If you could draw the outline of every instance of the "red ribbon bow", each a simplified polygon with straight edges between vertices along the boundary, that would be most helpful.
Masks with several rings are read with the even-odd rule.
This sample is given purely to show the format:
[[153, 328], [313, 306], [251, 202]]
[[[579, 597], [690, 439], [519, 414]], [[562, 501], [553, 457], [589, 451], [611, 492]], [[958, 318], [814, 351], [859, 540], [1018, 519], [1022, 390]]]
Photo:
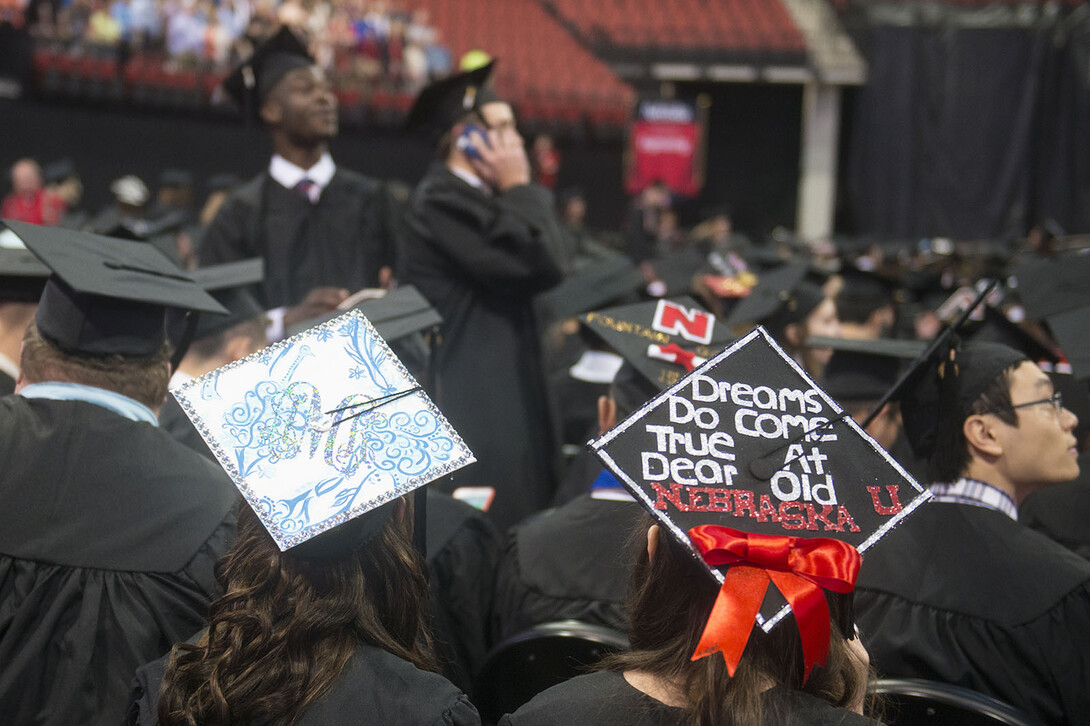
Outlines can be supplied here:
[[764, 598], [769, 582], [773, 582], [789, 603], [799, 628], [804, 658], [804, 683], [815, 665], [825, 665], [830, 639], [830, 617], [823, 589], [846, 594], [854, 589], [861, 561], [858, 551], [847, 543], [825, 538], [806, 538], [748, 533], [717, 525], [704, 525], [689, 529], [688, 535], [710, 566], [730, 565], [692, 660], [697, 660], [716, 652], [722, 652], [730, 675], [734, 675]]

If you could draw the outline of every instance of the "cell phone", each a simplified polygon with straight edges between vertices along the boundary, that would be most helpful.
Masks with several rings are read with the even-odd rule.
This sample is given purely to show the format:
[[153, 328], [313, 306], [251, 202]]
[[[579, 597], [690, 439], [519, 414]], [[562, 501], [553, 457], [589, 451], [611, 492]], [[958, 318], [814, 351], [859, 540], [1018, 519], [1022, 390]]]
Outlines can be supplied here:
[[462, 132], [459, 136], [456, 142], [456, 147], [464, 153], [471, 159], [482, 160], [482, 157], [472, 141], [472, 136], [475, 134], [480, 137], [485, 146], [489, 146], [488, 139], [485, 130], [475, 124], [467, 124]]

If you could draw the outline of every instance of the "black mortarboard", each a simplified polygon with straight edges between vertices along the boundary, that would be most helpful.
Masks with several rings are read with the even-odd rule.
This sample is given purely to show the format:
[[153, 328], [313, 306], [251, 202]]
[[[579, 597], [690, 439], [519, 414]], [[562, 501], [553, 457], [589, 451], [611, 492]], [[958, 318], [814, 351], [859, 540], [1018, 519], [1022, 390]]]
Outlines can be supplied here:
[[594, 263], [579, 271], [539, 297], [538, 301], [545, 319], [554, 320], [569, 318], [584, 312], [604, 307], [622, 301], [636, 294], [645, 284], [644, 277], [628, 256], [619, 255]]
[[[862, 553], [930, 496], [883, 450], [759, 327], [704, 363], [591, 445], [601, 460], [677, 542], [687, 548], [721, 586], [719, 600], [727, 606], [714, 608], [693, 659], [721, 651], [732, 675], [748, 639], [751, 621], [768, 631], [793, 610], [802, 638], [805, 669], [824, 661], [830, 639], [828, 608], [822, 588], [844, 594], [852, 591]], [[832, 577], [818, 585], [802, 586], [800, 575], [814, 565]], [[827, 558], [820, 566], [810, 559], [818, 550]], [[808, 591], [806, 597], [791, 594], [796, 585]]]
[[404, 122], [404, 130], [411, 132], [421, 132], [436, 140], [466, 114], [478, 110], [482, 105], [500, 101], [487, 82], [494, 67], [494, 61], [482, 67], [438, 80], [423, 89], [416, 98]]
[[843, 284], [836, 300], [839, 317], [852, 323], [863, 323], [869, 315], [879, 308], [894, 303], [895, 282], [874, 272], [862, 270], [854, 267], [846, 267], [841, 273]]
[[[25, 249], [12, 249], [4, 246], [4, 240], [0, 237], [0, 302], [37, 302], [40, 298], [46, 281], [51, 271], [45, 266], [31, 253]], [[4, 235], [8, 230], [1, 230], [0, 235]]]
[[721, 322], [690, 298], [682, 297], [672, 299], [637, 303], [585, 314], [580, 319], [583, 324], [611, 347], [649, 381], [661, 390], [673, 384], [688, 371], [721, 350], [733, 337]]
[[202, 316], [199, 320], [193, 339], [198, 340], [217, 334], [247, 321], [263, 317], [265, 312], [251, 291], [252, 286], [263, 281], [265, 264], [263, 257], [201, 268], [191, 273], [195, 281], [215, 298], [229, 313], [224, 316]]
[[159, 183], [160, 187], [170, 187], [191, 186], [193, 183], [193, 177], [192, 173], [186, 170], [174, 168], [167, 168], [162, 171], [159, 177]]
[[654, 269], [656, 279], [665, 285], [665, 289], [659, 292], [658, 296], [672, 296], [690, 294], [693, 290], [693, 280], [697, 273], [705, 265], [705, 256], [695, 245], [671, 253], [665, 256], [649, 260], [648, 264]]
[[43, 227], [5, 220], [4, 224], [54, 273], [45, 286], [36, 314], [37, 326], [43, 337], [54, 346], [71, 354], [102, 357], [115, 354], [133, 357], [145, 357], [157, 354], [166, 339], [165, 320], [167, 308], [225, 314], [225, 310], [186, 274], [150, 245], [59, 228]]
[[807, 346], [833, 349], [833, 355], [823, 371], [822, 388], [839, 402], [878, 401], [896, 383], [907, 362], [916, 358], [924, 352], [926, 344], [920, 341], [880, 339], [870, 340], [846, 339], [815, 336], [808, 339]]
[[1090, 378], [1090, 283], [1090, 254], [1082, 253], [1024, 263], [1015, 268], [1013, 278], [1028, 317], [1046, 322], [1077, 378]]
[[[426, 330], [441, 323], [442, 319], [439, 314], [415, 287], [406, 285], [388, 291], [382, 296], [364, 300], [352, 308], [361, 311], [382, 338], [391, 343], [414, 333]], [[287, 335], [292, 336], [343, 314], [345, 310], [337, 310], [286, 328]]]
[[248, 120], [255, 123], [258, 119], [261, 107], [268, 94], [284, 76], [296, 69], [314, 66], [314, 60], [309, 54], [305, 45], [287, 26], [282, 26], [277, 32], [257, 47], [251, 57], [241, 63], [223, 81], [224, 90], [238, 105]]
[[732, 330], [744, 325], [763, 324], [773, 329], [781, 329], [786, 325], [804, 320], [825, 298], [820, 286], [806, 279], [811, 269], [806, 263], [797, 262], [787, 264], [761, 274], [755, 287], [734, 308], [726, 322]]
[[57, 184], [78, 175], [74, 162], [68, 158], [62, 158], [49, 164], [44, 167], [42, 172], [43, 180], [46, 185], [50, 185]]
[[171, 391], [282, 552], [310, 558], [341, 558], [360, 547], [377, 534], [389, 519], [397, 498], [474, 461], [473, 455], [406, 368], [359, 310], [351, 310], [261, 351], [188, 382]]
[[[1003, 344], [981, 342], [967, 344], [957, 347], [943, 347], [917, 370], [900, 393], [901, 407], [905, 433], [914, 452], [922, 458], [929, 458], [934, 450], [941, 427], [960, 426], [967, 416], [972, 405], [989, 385], [1006, 369], [1029, 359], [1021, 352]], [[954, 358], [953, 365], [949, 365], [952, 349]]]

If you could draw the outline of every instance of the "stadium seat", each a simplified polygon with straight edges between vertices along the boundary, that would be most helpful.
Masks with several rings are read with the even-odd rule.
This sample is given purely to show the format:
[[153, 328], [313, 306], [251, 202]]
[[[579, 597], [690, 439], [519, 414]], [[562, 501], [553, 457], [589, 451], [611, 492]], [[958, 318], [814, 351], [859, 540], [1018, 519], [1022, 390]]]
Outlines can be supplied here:
[[585, 672], [605, 656], [628, 648], [628, 638], [622, 633], [606, 627], [573, 620], [566, 620], [542, 624], [506, 639], [492, 650], [474, 681], [475, 702], [484, 721], [493, 723], [505, 713], [513, 711], [542, 691], [567, 679]]
[[881, 679], [870, 685], [870, 694], [880, 695], [885, 703], [881, 720], [890, 726], [1041, 726], [1040, 722], [1007, 704], [994, 698], [960, 686], [919, 679]]

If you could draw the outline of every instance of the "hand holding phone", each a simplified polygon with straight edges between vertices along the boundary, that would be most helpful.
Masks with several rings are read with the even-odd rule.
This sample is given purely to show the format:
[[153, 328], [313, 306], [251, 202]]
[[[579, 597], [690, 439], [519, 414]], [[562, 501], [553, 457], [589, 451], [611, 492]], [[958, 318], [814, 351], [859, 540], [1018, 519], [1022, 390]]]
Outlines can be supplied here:
[[480, 153], [474, 144], [474, 135], [480, 138], [478, 143], [489, 146], [488, 138], [484, 130], [479, 126], [475, 124], [467, 124], [462, 132], [459, 136], [456, 142], [456, 147], [464, 153], [471, 159], [483, 160]]

